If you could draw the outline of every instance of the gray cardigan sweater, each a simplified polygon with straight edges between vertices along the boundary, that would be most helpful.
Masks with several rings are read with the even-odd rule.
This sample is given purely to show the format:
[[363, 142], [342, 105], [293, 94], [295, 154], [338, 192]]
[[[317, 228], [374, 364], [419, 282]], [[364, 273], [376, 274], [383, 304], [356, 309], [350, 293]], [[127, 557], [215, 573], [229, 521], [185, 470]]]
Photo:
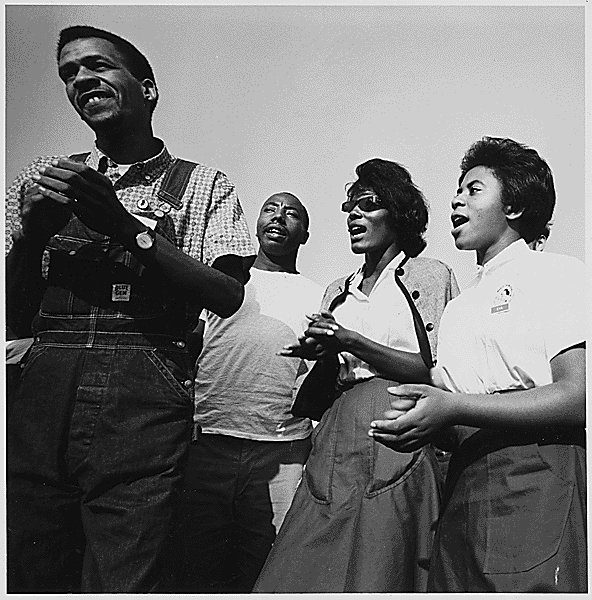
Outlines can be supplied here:
[[[396, 271], [400, 286], [410, 305], [412, 312], [419, 313], [429, 344], [432, 362], [436, 361], [438, 332], [440, 319], [447, 303], [460, 292], [454, 275], [450, 267], [438, 260], [429, 258], [416, 257], [406, 259]], [[336, 397], [335, 380], [338, 368], [337, 361], [318, 361], [308, 373], [302, 373], [296, 380], [293, 392], [295, 400], [292, 411], [297, 416], [309, 416], [317, 420]], [[329, 285], [325, 292], [320, 309], [331, 310], [344, 301], [349, 280], [352, 275], [337, 279]]]

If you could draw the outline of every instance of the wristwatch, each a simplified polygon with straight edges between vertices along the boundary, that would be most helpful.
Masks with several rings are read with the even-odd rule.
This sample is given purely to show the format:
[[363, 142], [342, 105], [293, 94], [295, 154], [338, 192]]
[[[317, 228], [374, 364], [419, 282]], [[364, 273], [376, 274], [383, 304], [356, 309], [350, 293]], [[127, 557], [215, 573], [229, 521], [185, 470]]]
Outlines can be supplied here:
[[152, 248], [154, 244], [155, 239], [152, 230], [148, 229], [137, 234], [136, 233], [135, 240], [136, 244], [140, 249], [144, 250], [148, 250]]

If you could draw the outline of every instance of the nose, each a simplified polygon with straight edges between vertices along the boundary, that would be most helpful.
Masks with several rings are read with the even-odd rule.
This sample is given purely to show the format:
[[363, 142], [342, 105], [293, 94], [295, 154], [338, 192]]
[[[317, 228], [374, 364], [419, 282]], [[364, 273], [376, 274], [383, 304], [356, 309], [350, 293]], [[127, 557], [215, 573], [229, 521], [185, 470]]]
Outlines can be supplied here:
[[285, 209], [282, 207], [278, 207], [274, 212], [272, 219], [272, 220], [277, 221], [281, 223], [285, 223]]
[[81, 65], [76, 73], [76, 76], [74, 77], [73, 84], [77, 89], [83, 89], [96, 82], [97, 78], [93, 71], [89, 69], [83, 65]]
[[359, 209], [357, 205], [348, 213], [347, 220], [348, 227], [352, 222], [353, 222], [363, 216]]
[[464, 198], [462, 193], [457, 193], [453, 198], [451, 204], [452, 209], [455, 210], [457, 207], [462, 206], [465, 204]]
[[349, 211], [348, 216], [348, 220], [353, 219], [359, 218], [363, 215], [360, 209], [358, 204], [356, 203], [353, 208]]

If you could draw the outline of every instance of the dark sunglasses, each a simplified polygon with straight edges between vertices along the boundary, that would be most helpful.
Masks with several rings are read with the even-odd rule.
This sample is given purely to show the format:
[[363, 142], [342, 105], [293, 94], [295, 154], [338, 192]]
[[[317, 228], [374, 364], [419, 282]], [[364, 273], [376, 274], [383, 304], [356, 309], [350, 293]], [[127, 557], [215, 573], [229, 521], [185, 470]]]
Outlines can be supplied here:
[[342, 203], [341, 208], [341, 212], [350, 213], [355, 207], [357, 205], [359, 209], [365, 212], [372, 212], [384, 208], [384, 205], [375, 194], [367, 195], [354, 199], [349, 199]]

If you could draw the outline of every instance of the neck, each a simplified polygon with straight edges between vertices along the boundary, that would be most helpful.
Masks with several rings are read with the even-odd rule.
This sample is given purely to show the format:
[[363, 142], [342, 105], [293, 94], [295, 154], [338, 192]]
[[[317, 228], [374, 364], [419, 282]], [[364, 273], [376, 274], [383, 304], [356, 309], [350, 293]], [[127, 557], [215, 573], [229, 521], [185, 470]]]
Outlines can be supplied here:
[[364, 276], [364, 280], [373, 277], [377, 278], [384, 269], [401, 250], [395, 242], [383, 250], [378, 252], [369, 252], [365, 254]]
[[522, 237], [514, 230], [509, 230], [492, 245], [484, 249], [479, 249], [476, 251], [477, 255], [477, 264], [482, 266], [499, 254], [503, 250]]
[[101, 131], [97, 131], [96, 144], [99, 149], [110, 158], [117, 163], [122, 164], [130, 164], [146, 160], [156, 155], [162, 149], [162, 145], [161, 141], [154, 137], [151, 126], [149, 126], [143, 130], [127, 130], [124, 128], [117, 128]]
[[260, 247], [256, 258], [252, 267], [262, 270], [267, 271], [284, 272], [297, 274], [296, 265], [296, 253], [280, 256], [267, 255]]

